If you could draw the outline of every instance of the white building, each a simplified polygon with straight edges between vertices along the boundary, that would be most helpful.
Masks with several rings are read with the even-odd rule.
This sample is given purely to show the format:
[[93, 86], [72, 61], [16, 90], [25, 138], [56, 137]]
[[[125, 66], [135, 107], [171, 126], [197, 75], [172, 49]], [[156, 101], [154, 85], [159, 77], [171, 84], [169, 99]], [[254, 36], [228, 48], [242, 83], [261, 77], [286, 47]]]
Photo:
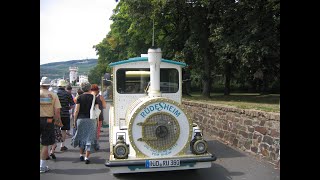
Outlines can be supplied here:
[[78, 67], [69, 67], [70, 75], [70, 83], [75, 82], [73, 81], [77, 82], [78, 72]]
[[88, 82], [88, 76], [84, 75], [80, 75], [79, 78], [79, 84], [83, 83], [84, 82]]

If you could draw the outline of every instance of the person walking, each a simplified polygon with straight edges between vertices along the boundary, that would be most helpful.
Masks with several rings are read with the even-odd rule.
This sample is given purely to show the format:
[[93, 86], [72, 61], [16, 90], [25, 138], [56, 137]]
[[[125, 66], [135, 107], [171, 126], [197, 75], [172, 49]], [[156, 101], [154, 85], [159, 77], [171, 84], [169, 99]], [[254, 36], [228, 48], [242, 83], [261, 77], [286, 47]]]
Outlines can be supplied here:
[[[70, 126], [71, 126], [73, 125], [74, 117], [73, 118], [74, 110], [74, 106], [69, 110], [70, 118]], [[72, 97], [73, 100], [75, 97], [72, 93], [72, 87], [70, 84], [66, 86], [66, 90]], [[70, 138], [70, 135], [72, 138], [72, 133], [71, 135], [70, 130], [66, 130], [66, 136], [67, 134]]]
[[104, 118], [103, 113], [103, 109], [106, 109], [107, 105], [106, 106], [106, 102], [103, 96], [99, 94], [99, 88], [97, 84], [92, 84], [91, 88], [92, 94], [96, 96], [96, 99], [99, 105], [99, 108], [101, 111], [98, 121], [97, 126], [97, 139], [98, 149], [99, 147], [99, 141], [102, 123]]
[[[76, 100], [78, 97], [79, 96], [84, 93], [83, 92], [80, 87], [77, 92], [75, 99], [74, 97], [74, 102], [76, 105], [77, 100]], [[73, 125], [74, 123], [73, 128], [73, 136], [75, 135], [77, 128], [76, 130], [77, 124], [75, 123], [74, 116], [74, 111], [73, 113]]]
[[[50, 160], [51, 158], [55, 160], [56, 158], [55, 154], [55, 150], [57, 146], [57, 144], [63, 142], [61, 130], [61, 128], [63, 125], [61, 121], [55, 121], [54, 124], [55, 141], [56, 142], [52, 145], [51, 146], [49, 151], [50, 151], [49, 155], [46, 160]], [[49, 87], [49, 91], [53, 92], [53, 90], [51, 87], [51, 91]]]
[[48, 147], [49, 145], [53, 145], [55, 142], [54, 125], [55, 121], [57, 122], [61, 121], [60, 118], [60, 111], [61, 105], [58, 97], [56, 93], [51, 92], [48, 90], [50, 86], [51, 80], [47, 77], [43, 77], [40, 82], [40, 137], [42, 148], [41, 147], [40, 166], [40, 173], [44, 173], [50, 170], [48, 166], [46, 164], [46, 160], [48, 156]]
[[61, 144], [60, 151], [64, 151], [69, 149], [65, 146], [66, 132], [66, 130], [70, 130], [70, 117], [69, 110], [72, 109], [75, 104], [71, 95], [65, 89], [66, 85], [67, 85], [66, 81], [62, 79], [58, 81], [58, 89], [57, 94], [59, 98], [61, 105], [62, 106], [60, 114], [61, 114], [61, 120], [63, 125], [61, 128], [62, 138], [63, 142], [61, 142]]
[[75, 104], [77, 99], [81, 94], [83, 94], [84, 93], [81, 88], [79, 88], [76, 95], [74, 99]]
[[[97, 131], [97, 120], [95, 119], [90, 119], [90, 110], [93, 102], [95, 108], [99, 108], [97, 101], [93, 101], [94, 96], [91, 93], [91, 84], [88, 82], [83, 82], [80, 86], [84, 93], [80, 95], [77, 99], [75, 109], [74, 116], [75, 120], [74, 123], [74, 127], [76, 124], [77, 128], [76, 134], [73, 137], [71, 143], [72, 147], [79, 147], [80, 151], [80, 161], [85, 161], [86, 165], [90, 163], [89, 157], [91, 152], [95, 151], [97, 147], [97, 135], [96, 137]], [[83, 157], [84, 152], [85, 150], [85, 157]]]

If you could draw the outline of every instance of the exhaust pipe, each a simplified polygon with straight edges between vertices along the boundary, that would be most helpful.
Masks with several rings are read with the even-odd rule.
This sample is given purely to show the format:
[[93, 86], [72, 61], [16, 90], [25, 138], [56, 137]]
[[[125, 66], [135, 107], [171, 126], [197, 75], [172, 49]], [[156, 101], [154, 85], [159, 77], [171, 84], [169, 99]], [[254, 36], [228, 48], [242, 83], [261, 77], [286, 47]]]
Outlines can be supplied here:
[[148, 92], [148, 96], [151, 97], [161, 97], [162, 95], [162, 93], [160, 91], [160, 66], [162, 55], [161, 49], [160, 48], [152, 47], [148, 49], [148, 61], [150, 65], [150, 86]]

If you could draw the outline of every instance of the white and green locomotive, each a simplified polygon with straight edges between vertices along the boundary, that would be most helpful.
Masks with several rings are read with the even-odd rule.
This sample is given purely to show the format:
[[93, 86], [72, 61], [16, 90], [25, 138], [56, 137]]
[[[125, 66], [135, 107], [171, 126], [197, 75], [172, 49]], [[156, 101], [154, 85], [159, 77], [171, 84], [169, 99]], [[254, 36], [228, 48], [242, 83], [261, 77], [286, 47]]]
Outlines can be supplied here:
[[211, 167], [212, 161], [216, 161], [216, 156], [208, 152], [208, 147], [207, 142], [203, 139], [200, 127], [189, 118], [189, 113], [181, 106], [182, 94], [182, 68], [186, 66], [186, 63], [163, 59], [162, 58], [161, 48], [149, 48], [148, 54], [138, 57], [112, 63], [110, 65], [113, 69], [113, 104], [110, 109], [109, 114], [109, 131], [110, 155], [105, 164], [110, 169], [113, 174], [142, 172], [163, 171], [206, 168]]

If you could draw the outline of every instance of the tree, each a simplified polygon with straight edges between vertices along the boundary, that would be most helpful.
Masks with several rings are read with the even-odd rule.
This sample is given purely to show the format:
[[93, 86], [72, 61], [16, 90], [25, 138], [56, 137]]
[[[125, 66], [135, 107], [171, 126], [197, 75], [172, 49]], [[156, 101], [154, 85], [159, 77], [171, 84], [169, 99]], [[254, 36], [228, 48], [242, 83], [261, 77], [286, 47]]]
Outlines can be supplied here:
[[254, 73], [261, 69], [263, 73], [263, 80], [261, 93], [267, 93], [271, 82], [280, 80], [280, 44], [279, 40], [280, 34], [280, 1], [274, 0], [259, 0], [255, 1], [241, 0], [227, 0], [223, 1], [215, 0], [152, 0], [148, 1], [134, 0], [120, 0], [110, 19], [113, 20], [111, 30], [101, 42], [94, 46], [99, 57], [97, 68], [92, 72], [91, 79], [110, 70], [109, 63], [134, 57], [144, 53], [152, 46], [153, 38], [153, 22], [155, 27], [154, 39], [155, 45], [162, 48], [164, 58], [185, 62], [192, 67], [191, 74], [192, 84], [201, 87], [203, 97], [210, 97], [213, 85], [213, 77], [220, 74], [224, 76], [224, 95], [229, 95], [231, 91], [231, 83], [235, 82], [242, 86], [251, 86], [255, 89]]

